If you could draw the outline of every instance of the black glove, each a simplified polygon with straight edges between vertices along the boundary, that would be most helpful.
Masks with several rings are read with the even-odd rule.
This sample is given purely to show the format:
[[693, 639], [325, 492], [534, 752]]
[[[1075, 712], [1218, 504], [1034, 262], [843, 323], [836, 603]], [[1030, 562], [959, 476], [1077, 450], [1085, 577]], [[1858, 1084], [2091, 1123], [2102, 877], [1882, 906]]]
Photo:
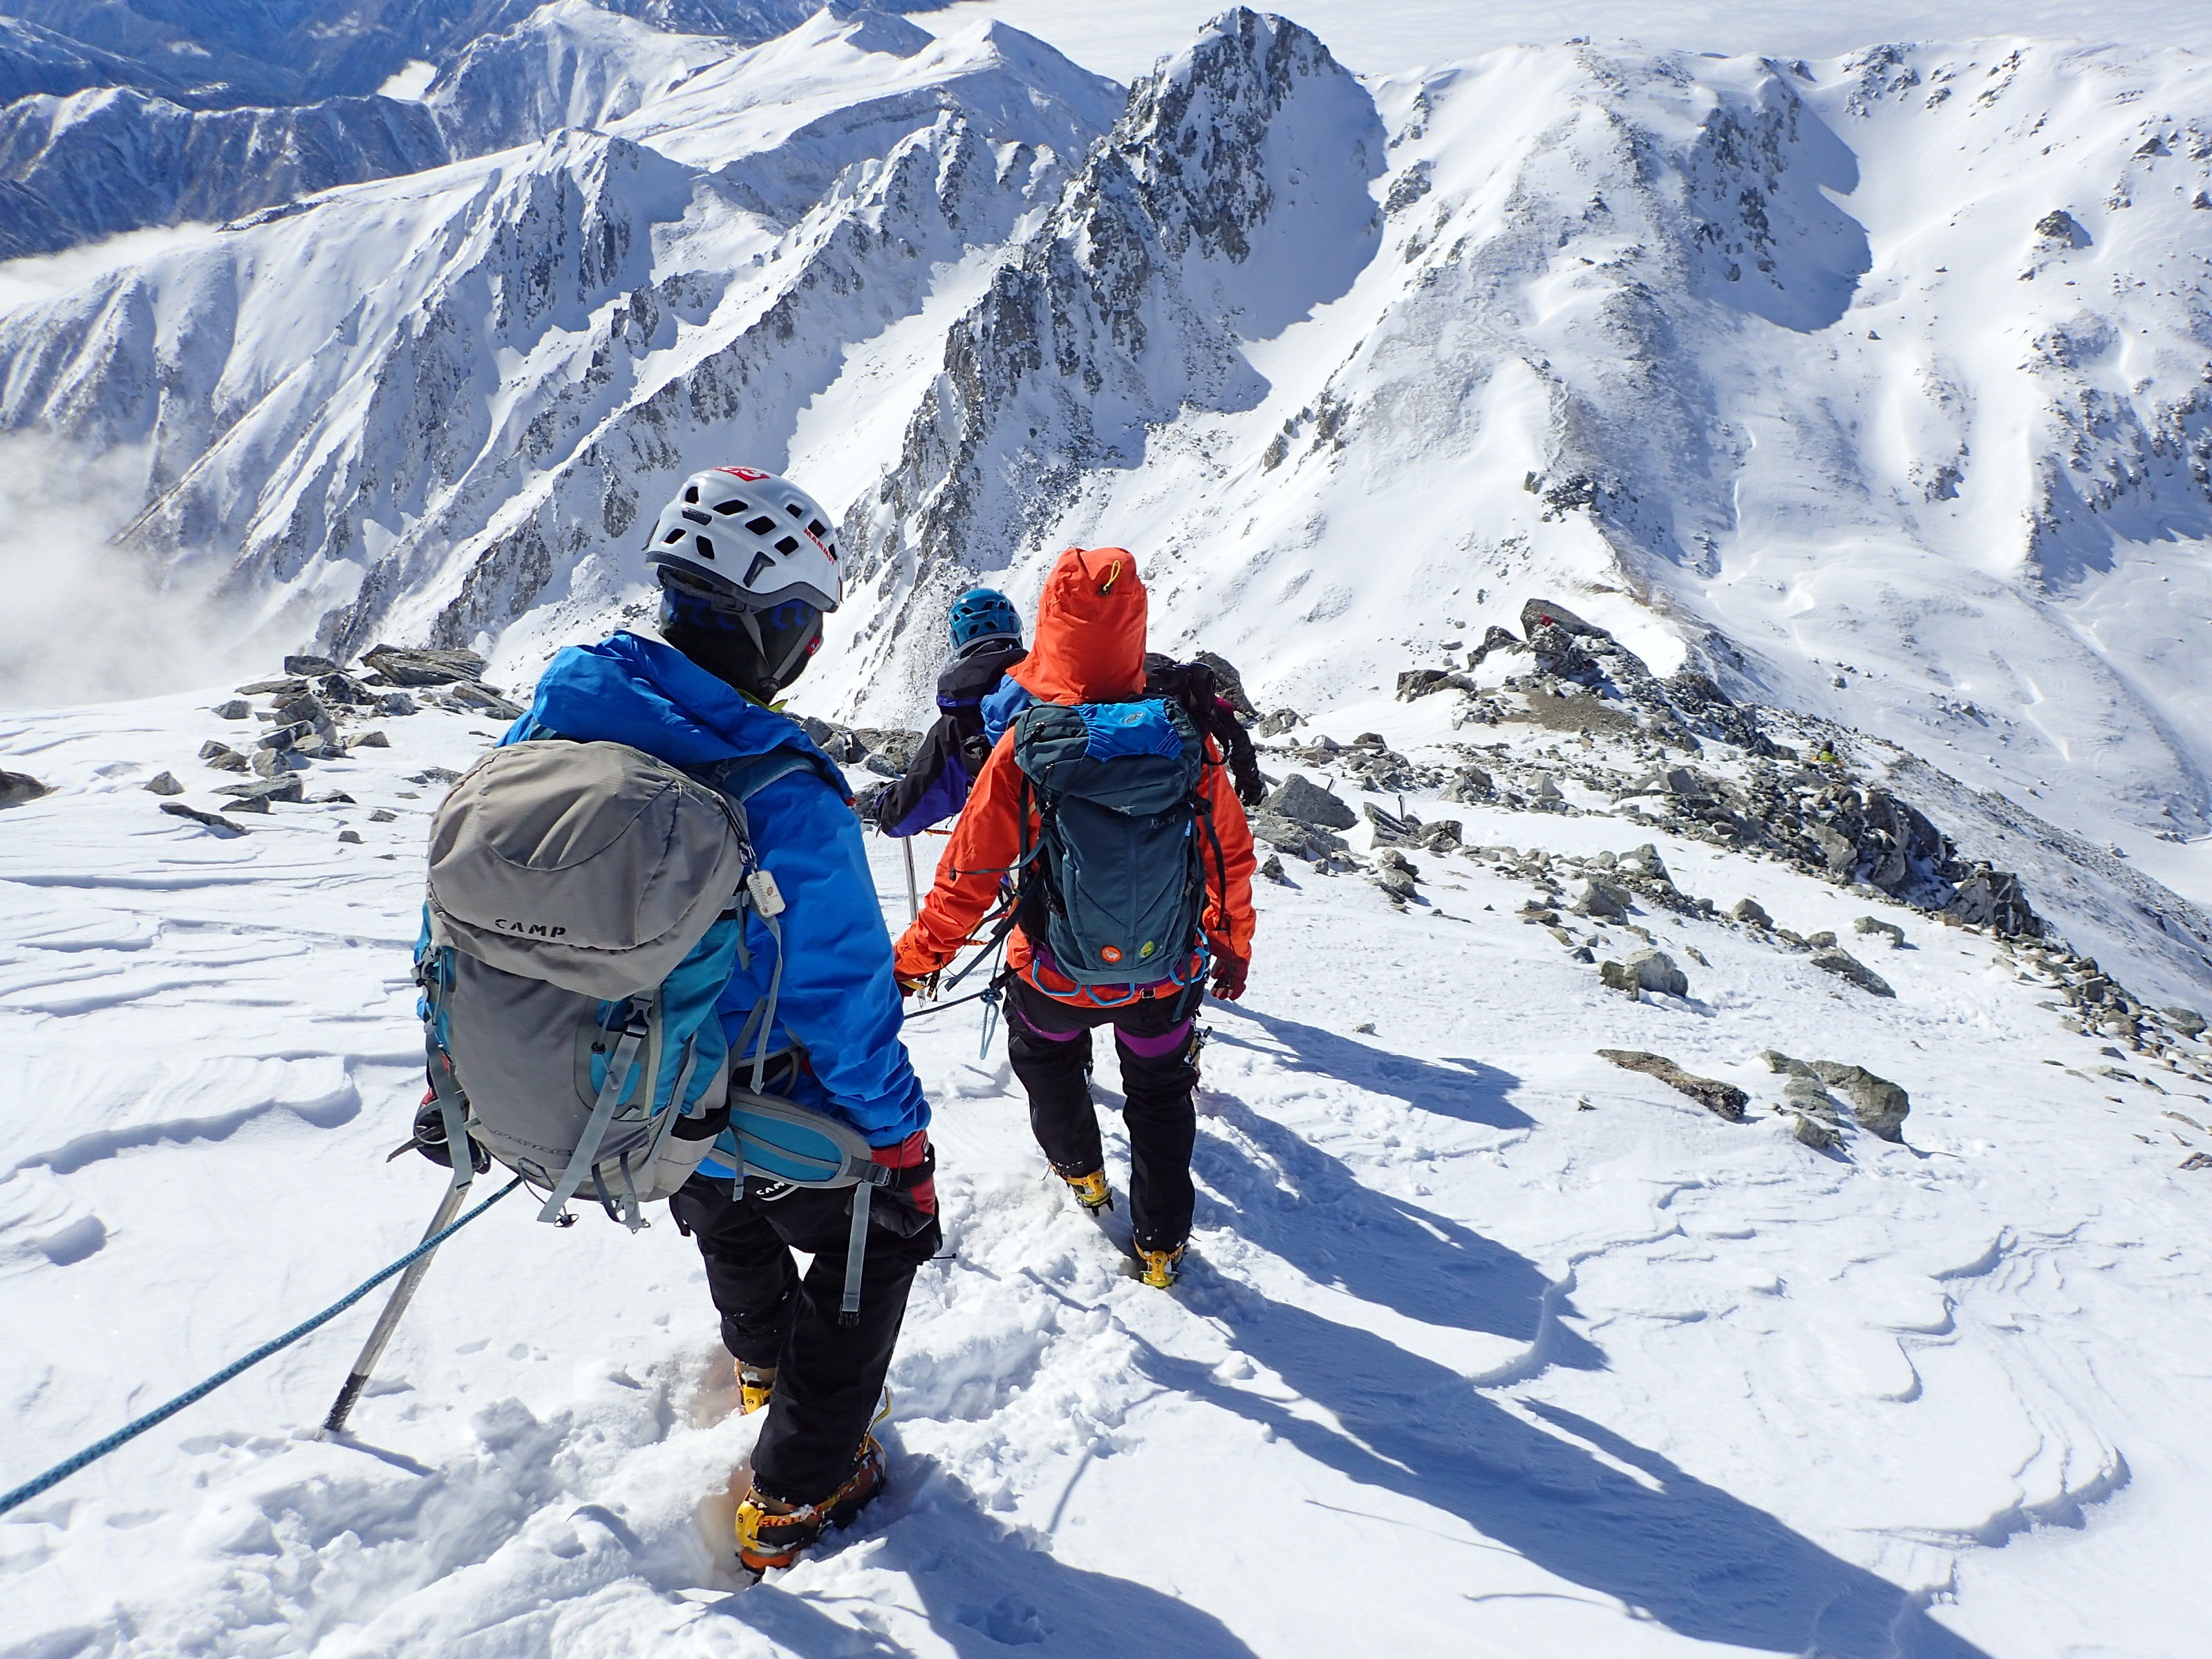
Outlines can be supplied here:
[[[434, 1093], [426, 1096], [415, 1115], [413, 1147], [434, 1164], [449, 1170], [453, 1166], [447, 1142], [444, 1114]], [[471, 1137], [469, 1141], [471, 1167], [477, 1175], [489, 1171], [491, 1158], [484, 1147]]]

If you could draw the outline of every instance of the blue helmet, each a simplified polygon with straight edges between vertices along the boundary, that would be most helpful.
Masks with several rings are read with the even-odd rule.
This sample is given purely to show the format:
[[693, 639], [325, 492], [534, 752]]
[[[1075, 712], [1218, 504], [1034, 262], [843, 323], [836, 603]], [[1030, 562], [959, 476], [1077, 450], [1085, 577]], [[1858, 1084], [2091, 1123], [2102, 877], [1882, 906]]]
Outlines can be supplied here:
[[963, 593], [951, 605], [947, 620], [954, 648], [963, 651], [971, 645], [986, 639], [1006, 638], [1018, 641], [1021, 637], [1021, 623], [1015, 607], [1004, 594], [994, 589], [977, 587]]

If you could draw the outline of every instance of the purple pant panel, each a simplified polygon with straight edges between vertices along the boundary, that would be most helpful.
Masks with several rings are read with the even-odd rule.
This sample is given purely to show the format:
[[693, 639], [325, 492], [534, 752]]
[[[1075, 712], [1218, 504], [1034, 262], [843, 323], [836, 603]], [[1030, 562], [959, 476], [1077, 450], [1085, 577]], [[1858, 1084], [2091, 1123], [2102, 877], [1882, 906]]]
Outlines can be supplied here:
[[1188, 1039], [1192, 1022], [1187, 1018], [1167, 1031], [1155, 1036], [1133, 1035], [1117, 1027], [1115, 1033], [1116, 1041], [1135, 1054], [1148, 1059], [1157, 1059], [1170, 1054]]

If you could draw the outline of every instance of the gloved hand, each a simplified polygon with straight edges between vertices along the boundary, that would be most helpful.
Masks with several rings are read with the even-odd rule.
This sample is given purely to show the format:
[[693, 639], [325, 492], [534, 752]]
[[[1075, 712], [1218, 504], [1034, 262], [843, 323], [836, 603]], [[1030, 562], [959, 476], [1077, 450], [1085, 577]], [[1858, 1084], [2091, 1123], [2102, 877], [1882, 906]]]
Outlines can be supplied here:
[[[425, 1095], [414, 1120], [413, 1149], [440, 1167], [449, 1169], [453, 1167], [450, 1148], [447, 1146], [446, 1122], [434, 1090]], [[485, 1148], [471, 1138], [469, 1146], [472, 1169], [478, 1174], [489, 1170], [490, 1158]]]
[[1246, 958], [1224, 954], [1215, 959], [1213, 976], [1209, 988], [1213, 996], [1224, 1001], [1235, 1001], [1240, 999], [1245, 989], [1250, 964]]
[[892, 1190], [909, 1206], [932, 1218], [937, 1214], [937, 1199], [934, 1188], [934, 1152], [926, 1131], [917, 1131], [894, 1146], [872, 1147], [872, 1158], [877, 1164], [902, 1172], [898, 1184]]
[[910, 926], [896, 942], [894, 948], [894, 973], [902, 994], [911, 994], [936, 975], [945, 964], [937, 958], [920, 937], [918, 928]]

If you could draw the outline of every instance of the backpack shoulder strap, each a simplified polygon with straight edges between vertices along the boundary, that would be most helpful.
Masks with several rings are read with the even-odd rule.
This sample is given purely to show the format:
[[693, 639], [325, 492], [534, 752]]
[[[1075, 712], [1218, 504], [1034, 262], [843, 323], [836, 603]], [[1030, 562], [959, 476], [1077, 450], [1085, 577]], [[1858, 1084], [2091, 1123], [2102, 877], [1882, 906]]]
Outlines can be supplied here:
[[689, 775], [720, 793], [739, 807], [768, 786], [797, 772], [811, 771], [842, 795], [846, 790], [843, 781], [824, 760], [798, 748], [781, 747], [761, 755], [741, 757], [700, 766], [680, 768]]

